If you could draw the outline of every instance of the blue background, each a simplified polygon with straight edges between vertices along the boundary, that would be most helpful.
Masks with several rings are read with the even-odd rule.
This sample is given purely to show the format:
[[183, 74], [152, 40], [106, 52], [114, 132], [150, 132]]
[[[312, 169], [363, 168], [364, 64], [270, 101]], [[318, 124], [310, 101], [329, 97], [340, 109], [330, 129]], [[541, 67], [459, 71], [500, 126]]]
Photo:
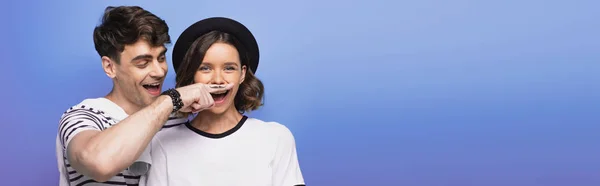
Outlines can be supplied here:
[[[54, 143], [59, 118], [64, 110], [86, 98], [106, 95], [111, 87], [111, 80], [102, 72], [100, 60], [93, 47], [92, 32], [106, 5], [139, 5], [167, 20], [173, 40], [191, 23], [210, 16], [227, 16], [241, 21], [255, 33], [261, 48], [261, 64], [256, 75], [266, 83], [266, 107], [250, 116], [282, 123], [289, 127], [295, 135], [302, 170], [308, 185], [336, 186], [340, 185], [499, 186], [600, 186], [600, 14], [598, 1], [507, 0], [501, 1], [466, 0], [374, 1], [312, 0], [283, 2], [271, 0], [245, 1], [240, 0], [168, 1], [23, 1], [3, 2], [1, 10], [2, 24], [0, 31], [2, 62], [0, 71], [2, 111], [0, 167], [1, 185], [56, 185], [58, 180]], [[170, 65], [165, 87], [174, 87], [174, 72]]]

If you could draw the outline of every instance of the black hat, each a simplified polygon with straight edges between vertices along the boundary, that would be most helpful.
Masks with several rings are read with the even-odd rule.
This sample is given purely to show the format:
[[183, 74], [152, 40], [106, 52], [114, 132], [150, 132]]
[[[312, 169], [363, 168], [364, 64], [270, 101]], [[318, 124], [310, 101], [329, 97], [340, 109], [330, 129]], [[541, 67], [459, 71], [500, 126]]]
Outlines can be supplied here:
[[196, 39], [209, 32], [217, 30], [233, 35], [237, 39], [244, 45], [248, 54], [249, 66], [253, 73], [256, 72], [259, 61], [259, 50], [257, 42], [253, 35], [249, 30], [249, 29], [242, 24], [232, 19], [221, 17], [213, 17], [198, 21], [190, 26], [180, 35], [175, 44], [172, 55], [172, 61], [174, 69], [177, 71], [185, 55], [192, 44]]

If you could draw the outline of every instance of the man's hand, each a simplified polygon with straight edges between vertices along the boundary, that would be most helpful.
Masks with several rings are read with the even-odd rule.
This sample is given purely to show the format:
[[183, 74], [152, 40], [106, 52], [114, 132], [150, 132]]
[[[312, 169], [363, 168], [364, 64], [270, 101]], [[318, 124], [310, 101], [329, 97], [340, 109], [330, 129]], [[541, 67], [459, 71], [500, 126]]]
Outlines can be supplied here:
[[233, 84], [217, 85], [211, 85], [205, 84], [198, 83], [178, 88], [177, 91], [181, 94], [181, 99], [184, 105], [180, 110], [182, 112], [191, 112], [196, 113], [206, 109], [208, 109], [214, 106], [214, 101], [211, 93], [217, 93], [227, 91], [233, 88]]

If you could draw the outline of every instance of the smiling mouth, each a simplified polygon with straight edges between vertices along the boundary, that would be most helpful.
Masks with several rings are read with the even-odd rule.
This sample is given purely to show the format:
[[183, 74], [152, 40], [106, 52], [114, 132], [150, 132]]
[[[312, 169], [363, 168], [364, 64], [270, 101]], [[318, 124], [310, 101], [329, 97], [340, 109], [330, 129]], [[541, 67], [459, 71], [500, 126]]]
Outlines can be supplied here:
[[144, 84], [143, 87], [152, 95], [156, 96], [160, 95], [160, 83], [153, 83], [151, 84]]
[[211, 95], [213, 98], [213, 99], [216, 103], [220, 103], [224, 101], [226, 97], [229, 92], [229, 90], [227, 90], [227, 91], [219, 93], [211, 93]]

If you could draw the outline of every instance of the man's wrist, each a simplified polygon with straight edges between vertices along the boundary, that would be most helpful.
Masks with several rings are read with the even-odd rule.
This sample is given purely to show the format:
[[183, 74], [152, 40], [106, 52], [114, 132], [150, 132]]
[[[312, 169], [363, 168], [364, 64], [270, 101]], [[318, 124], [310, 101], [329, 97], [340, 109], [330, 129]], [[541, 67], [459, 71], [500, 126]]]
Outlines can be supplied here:
[[164, 95], [170, 99], [167, 100], [171, 101], [172, 105], [172, 111], [173, 113], [176, 112], [183, 107], [183, 103], [180, 97], [180, 96], [179, 92], [175, 89], [169, 89], [160, 94], [163, 95]]
[[164, 106], [168, 106], [171, 110], [173, 109], [172, 98], [171, 100], [170, 96], [166, 95], [160, 95], [157, 100], [159, 100], [159, 103]]

